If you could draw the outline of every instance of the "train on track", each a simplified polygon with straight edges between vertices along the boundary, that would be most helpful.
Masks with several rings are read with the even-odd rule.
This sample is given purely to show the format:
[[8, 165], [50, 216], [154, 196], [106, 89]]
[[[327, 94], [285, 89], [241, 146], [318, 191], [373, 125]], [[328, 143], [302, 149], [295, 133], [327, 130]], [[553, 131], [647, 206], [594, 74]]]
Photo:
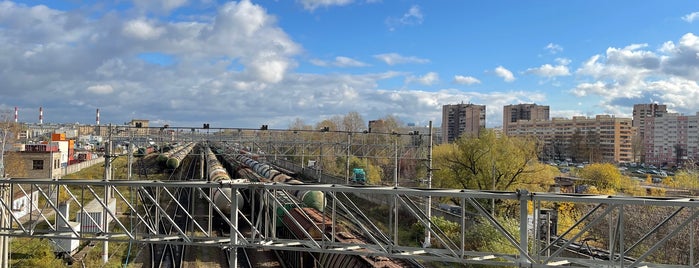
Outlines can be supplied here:
[[[276, 209], [273, 216], [276, 222], [277, 228], [276, 232], [278, 237], [282, 238], [306, 240], [331, 240], [354, 244], [363, 244], [367, 242], [349, 232], [340, 230], [332, 230], [333, 225], [329, 217], [324, 215], [325, 205], [325, 197], [323, 191], [274, 191]], [[244, 178], [258, 182], [273, 182], [293, 184], [302, 184], [303, 182], [279, 170], [271, 165], [257, 160], [263, 160], [264, 156], [250, 153], [246, 150], [240, 149], [238, 145], [229, 146], [217, 142], [213, 147], [222, 157], [224, 164], [233, 172]], [[289, 267], [407, 267], [406, 263], [379, 256], [367, 256], [331, 253], [313, 253], [294, 251], [281, 251], [280, 256]]]
[[[206, 165], [208, 174], [208, 181], [222, 184], [247, 182], [247, 179], [240, 179], [232, 180], [228, 172], [219, 161], [209, 146], [204, 145], [200, 148], [205, 156]], [[233, 194], [232, 189], [230, 188], [221, 187], [215, 190], [212, 194], [212, 199], [214, 203], [222, 212], [230, 214]], [[237, 199], [238, 209], [242, 208], [244, 204], [244, 200], [242, 194], [237, 194]]]
[[[225, 162], [231, 170], [240, 174], [242, 172], [250, 181], [263, 182], [274, 182], [290, 184], [303, 184], [303, 182], [282, 172], [270, 165], [256, 160], [261, 157], [251, 153], [242, 149], [237, 148], [237, 146], [226, 146], [222, 143], [218, 143], [213, 146], [224, 155]], [[325, 206], [325, 200], [324, 193], [320, 191], [302, 190], [304, 191], [295, 191], [292, 193], [300, 201], [307, 206], [323, 211]], [[251, 172], [256, 175], [250, 175]]]
[[178, 168], [180, 164], [186, 156], [190, 154], [194, 147], [197, 143], [192, 142], [181, 145], [178, 145], [167, 151], [160, 153], [157, 158], [157, 162], [166, 167], [172, 169]]

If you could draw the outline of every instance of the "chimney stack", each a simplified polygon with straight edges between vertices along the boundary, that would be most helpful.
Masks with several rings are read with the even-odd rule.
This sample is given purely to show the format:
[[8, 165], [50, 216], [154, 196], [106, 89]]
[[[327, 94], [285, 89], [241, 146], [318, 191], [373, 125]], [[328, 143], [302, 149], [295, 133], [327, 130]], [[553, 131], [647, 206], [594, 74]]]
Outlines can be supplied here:
[[15, 106], [14, 109], [14, 122], [17, 123], [18, 123], [18, 107]]
[[99, 127], [100, 123], [100, 116], [99, 109], [96, 109], [96, 125], [98, 125]]
[[43, 107], [40, 107], [39, 112], [39, 124], [43, 124]]

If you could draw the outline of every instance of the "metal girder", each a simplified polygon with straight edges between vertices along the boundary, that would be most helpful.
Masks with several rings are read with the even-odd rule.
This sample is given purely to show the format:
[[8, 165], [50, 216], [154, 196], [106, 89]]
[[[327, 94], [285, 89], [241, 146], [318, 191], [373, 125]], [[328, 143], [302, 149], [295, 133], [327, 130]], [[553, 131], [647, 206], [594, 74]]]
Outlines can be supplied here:
[[[39, 203], [47, 205], [29, 204], [31, 215], [12, 219], [11, 227], [0, 230], [0, 236], [23, 237], [206, 246], [225, 248], [255, 248], [369, 256], [382, 256], [390, 258], [475, 264], [539, 267], [569, 266], [606, 267], [613, 266], [690, 267], [698, 261], [692, 258], [656, 263], [659, 258], [656, 254], [671, 241], [681, 243], [676, 250], [696, 251], [692, 242], [698, 238], [692, 230], [699, 225], [699, 201], [689, 198], [655, 198], [541, 193], [476, 191], [461, 189], [423, 189], [396, 187], [377, 187], [324, 184], [291, 185], [278, 183], [213, 183], [202, 181], [118, 181], [27, 179], [16, 178], [0, 181], [11, 189], [21, 189], [26, 195], [38, 191]], [[195, 223], [191, 229], [175, 229], [172, 233], [158, 234], [147, 209], [159, 211], [164, 221], [174, 224], [174, 219], [169, 217], [167, 204], [183, 208], [173, 193], [179, 189], [192, 189], [200, 194], [199, 202], [212, 207], [230, 231], [230, 235], [222, 236], [207, 231], [201, 216], [192, 211], [182, 215]], [[58, 203], [48, 190], [61, 188], [68, 192], [68, 202], [77, 204], [78, 210], [83, 211], [89, 203], [115, 218], [109, 229], [96, 233], [81, 232], [80, 228], [58, 229], [56, 223], [59, 219], [74, 220], [74, 214], [57, 216]], [[325, 194], [328, 206], [322, 215], [330, 220], [330, 229], [302, 225], [302, 220], [309, 220], [309, 216], [292, 217], [291, 209], [303, 206], [300, 202], [293, 202], [277, 197], [276, 192], [292, 192], [301, 190], [321, 191]], [[569, 203], [579, 206], [583, 212], [571, 226], [558, 225], [559, 229], [548, 241], [539, 234], [544, 219], [529, 210], [530, 205], [536, 210], [557, 203]], [[440, 229], [432, 218], [428, 218], [422, 203], [427, 198], [445, 197], [454, 200], [462, 200], [460, 216], [444, 212], [440, 215], [463, 226], [456, 234]], [[464, 249], [468, 229], [476, 223], [491, 226], [510, 246], [502, 251], [480, 252]], [[429, 247], [423, 247], [419, 241], [397, 241], [393, 239], [394, 226], [385, 222], [391, 217], [428, 226], [435, 243]], [[246, 202], [253, 204], [257, 211], [250, 213], [241, 211], [233, 204], [230, 211], [224, 211], [217, 207], [208, 194], [227, 187], [234, 192], [248, 192]], [[491, 199], [510, 201], [520, 211], [509, 221], [494, 215], [483, 206]], [[275, 232], [277, 217], [287, 217], [293, 226], [303, 229], [304, 238], [277, 238]], [[356, 202], [372, 202], [376, 204], [395, 204], [397, 209], [388, 211], [384, 218], [371, 218]], [[630, 221], [632, 211], [650, 211], [661, 213], [641, 227], [632, 227]], [[101, 201], [100, 190], [113, 189], [117, 205], [117, 211], [107, 210], [108, 202]], [[350, 231], [342, 228], [349, 223], [358, 227], [353, 236], [363, 238], [361, 242], [344, 240], [334, 235]], [[0, 198], [0, 209], [11, 213], [12, 203]], [[239, 224], [251, 225], [251, 232], [245, 235], [238, 230]], [[608, 227], [607, 237], [594, 237], [607, 242], [590, 240], [590, 235], [600, 236]], [[315, 240], [310, 232], [323, 232], [331, 229]], [[583, 249], [585, 244], [595, 252], [580, 250], [572, 254], [574, 248]], [[237, 215], [234, 221], [225, 215]], [[131, 195], [140, 196], [132, 202]], [[686, 256], [698, 256], [694, 252]]]

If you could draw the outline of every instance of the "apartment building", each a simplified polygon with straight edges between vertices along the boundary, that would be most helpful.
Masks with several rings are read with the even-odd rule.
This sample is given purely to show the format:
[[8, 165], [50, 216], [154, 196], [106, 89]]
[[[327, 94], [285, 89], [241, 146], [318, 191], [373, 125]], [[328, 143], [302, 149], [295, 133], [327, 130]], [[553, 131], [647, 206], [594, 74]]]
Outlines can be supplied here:
[[645, 119], [644, 131], [645, 135], [643, 140], [645, 157], [645, 163], [649, 163], [658, 166], [672, 166], [681, 165], [685, 162], [695, 163], [699, 158], [699, 113], [693, 116], [686, 116], [674, 113], [666, 113], [658, 117], [649, 117]]
[[508, 131], [508, 124], [523, 120], [530, 121], [545, 121], [549, 120], [549, 113], [550, 109], [549, 106], [540, 105], [534, 104], [518, 104], [516, 105], [508, 105], [504, 106], [503, 113], [503, 124], [502, 129], [506, 134]]
[[647, 120], [655, 118], [660, 117], [667, 113], [667, 105], [657, 104], [653, 103], [651, 104], [635, 104], [633, 107], [633, 122], [632, 126], [636, 129], [636, 141], [642, 143], [638, 147], [642, 148], [639, 153], [640, 153], [639, 157], [641, 162], [646, 162], [645, 158], [646, 150], [645, 150], [647, 142], [645, 136], [645, 125]]
[[[508, 123], [507, 136], [534, 137], [539, 141], [543, 158], [554, 159], [563, 159], [570, 158], [580, 162], [593, 160], [589, 162], [629, 162], [633, 161], [632, 152], [632, 139], [634, 132], [632, 126], [632, 118], [619, 118], [609, 115], [598, 115], [593, 118], [578, 116], [571, 119], [561, 118], [554, 118], [550, 120], [531, 121], [527, 120], [520, 120]], [[582, 157], [579, 152], [575, 152], [576, 143], [588, 150]]]
[[461, 136], [465, 134], [472, 135], [478, 135], [483, 128], [485, 128], [486, 122], [486, 105], [465, 104], [443, 105], [442, 122], [441, 128], [442, 132], [442, 143], [450, 143], [455, 141]]
[[637, 135], [644, 136], [645, 131], [644, 129], [646, 118], [652, 118], [659, 117], [667, 113], [667, 106], [659, 104], [635, 104], [633, 107], [633, 122], [632, 126], [638, 129]]

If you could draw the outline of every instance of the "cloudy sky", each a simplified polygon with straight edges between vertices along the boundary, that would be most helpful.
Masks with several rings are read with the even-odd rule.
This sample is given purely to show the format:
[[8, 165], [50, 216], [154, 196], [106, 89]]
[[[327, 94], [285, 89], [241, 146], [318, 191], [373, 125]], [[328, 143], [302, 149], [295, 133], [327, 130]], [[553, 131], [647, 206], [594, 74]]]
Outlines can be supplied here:
[[149, 119], [152, 125], [197, 126], [207, 122], [213, 127], [253, 127], [287, 128], [297, 117], [310, 125], [336, 115], [359, 112], [366, 121], [392, 115], [404, 122], [426, 125], [429, 120], [440, 126], [442, 104], [470, 103], [487, 105], [487, 127], [501, 126], [503, 105], [522, 103], [550, 105], [552, 117], [607, 114], [630, 118], [633, 103], [665, 103], [673, 111], [693, 116], [699, 109], [699, 3], [688, 0], [665, 1], [589, 0], [545, 1], [455, 0], [431, 1], [391, 0], [290, 0], [224, 1], [208, 0], [0, 1], [0, 111], [11, 111], [18, 106], [20, 122], [38, 122], [38, 107], [44, 107], [44, 122], [93, 124], [96, 108], [101, 110], [101, 123], [124, 123], [134, 119]]

